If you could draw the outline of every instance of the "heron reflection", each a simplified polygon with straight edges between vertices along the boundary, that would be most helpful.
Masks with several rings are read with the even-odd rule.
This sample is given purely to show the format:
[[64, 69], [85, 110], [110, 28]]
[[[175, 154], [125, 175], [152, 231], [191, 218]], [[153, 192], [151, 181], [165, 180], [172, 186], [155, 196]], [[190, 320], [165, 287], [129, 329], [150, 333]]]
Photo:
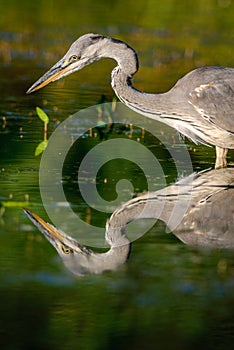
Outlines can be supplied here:
[[[115, 210], [106, 224], [105, 238], [110, 248], [107, 252], [101, 253], [97, 253], [81, 244], [71, 237], [43, 220], [37, 215], [25, 208], [25, 212], [36, 226], [56, 249], [67, 268], [76, 275], [93, 274], [98, 274], [108, 270], [115, 270], [127, 261], [130, 253], [130, 247], [131, 243], [127, 236], [127, 224], [138, 219], [143, 219], [152, 218], [164, 221], [169, 229], [173, 229], [173, 234], [183, 242], [189, 245], [201, 247], [217, 248], [234, 248], [234, 215], [234, 169], [229, 168], [225, 169], [219, 169], [193, 174], [180, 180], [174, 184], [163, 189], [153, 192], [149, 192], [130, 200]], [[177, 222], [180, 210], [187, 206], [186, 214]]]

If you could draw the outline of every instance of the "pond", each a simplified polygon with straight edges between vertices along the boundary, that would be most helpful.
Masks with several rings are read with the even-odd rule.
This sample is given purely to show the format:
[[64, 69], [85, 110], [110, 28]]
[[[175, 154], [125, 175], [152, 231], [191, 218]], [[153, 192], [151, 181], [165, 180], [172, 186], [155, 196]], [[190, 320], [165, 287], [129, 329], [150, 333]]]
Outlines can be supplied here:
[[[110, 74], [115, 65], [113, 60], [102, 60], [27, 96], [26, 90], [56, 62], [62, 57], [73, 41], [83, 34], [93, 32], [123, 40], [136, 49], [141, 67], [134, 78], [134, 86], [143, 91], [158, 93], [169, 90], [179, 78], [194, 68], [206, 65], [233, 66], [233, 27], [234, 5], [233, 0], [163, 1], [98, 1], [86, 0], [71, 4], [64, 0], [28, 1], [1, 0], [0, 5], [0, 70], [1, 92], [0, 109], [1, 155], [0, 178], [1, 191], [0, 224], [1, 249], [0, 262], [0, 301], [0, 349], [166, 349], [175, 348], [182, 349], [226, 349], [234, 342], [234, 265], [232, 229], [233, 225], [233, 150], [228, 155], [229, 170], [222, 176], [214, 170], [215, 148], [194, 144], [163, 124], [150, 121], [129, 110], [117, 101], [110, 84]], [[138, 210], [138, 206], [146, 191], [153, 192], [154, 208], [160, 220], [142, 220], [134, 222], [128, 232], [131, 243], [130, 256], [113, 269], [106, 266], [98, 271], [82, 267], [83, 276], [73, 273], [64, 264], [56, 250], [26, 215], [22, 208], [27, 208], [99, 255], [109, 250], [105, 240], [105, 225], [108, 218], [113, 226], [123, 213], [118, 208], [125, 203], [124, 212], [130, 208]], [[191, 222], [197, 223], [197, 232], [204, 227], [213, 234], [207, 238], [197, 235], [195, 245], [191, 241]], [[179, 179], [192, 188], [189, 200], [185, 195], [183, 183], [179, 192], [173, 184]], [[204, 198], [216, 205], [201, 208], [202, 219], [193, 209], [197, 202], [204, 204]], [[43, 121], [38, 117], [37, 106], [50, 117], [46, 132]], [[174, 193], [179, 206], [170, 207]], [[229, 231], [229, 236], [216, 237], [219, 233]], [[205, 188], [199, 185], [205, 180], [210, 183]], [[203, 171], [198, 177], [191, 174]], [[80, 256], [86, 256], [85, 249]]]

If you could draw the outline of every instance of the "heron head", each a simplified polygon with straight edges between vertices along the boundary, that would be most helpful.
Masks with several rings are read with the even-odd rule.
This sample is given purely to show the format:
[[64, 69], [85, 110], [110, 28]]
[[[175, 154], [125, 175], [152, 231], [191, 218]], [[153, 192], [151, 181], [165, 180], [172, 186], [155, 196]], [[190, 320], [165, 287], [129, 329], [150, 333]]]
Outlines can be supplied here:
[[[105, 271], [115, 270], [127, 260], [130, 250], [130, 242], [126, 239], [120, 242], [117, 240], [122, 245], [114, 247], [108, 251], [103, 253], [97, 253], [81, 244], [70, 236], [45, 221], [36, 214], [25, 208], [24, 210], [28, 217], [57, 251], [57, 252], [62, 259], [66, 267], [74, 274], [80, 276], [90, 274], [99, 274]], [[109, 238], [110, 244], [113, 245], [110, 236]], [[117, 233], [117, 239], [118, 237], [118, 231]]]
[[46, 222], [36, 214], [25, 208], [24, 210], [28, 217], [43, 234], [45, 237], [57, 251], [57, 252], [62, 259], [66, 267], [73, 273], [77, 275], [83, 275], [93, 273], [92, 269], [94, 264], [91, 264], [90, 261], [94, 260], [95, 253], [94, 253], [89, 249], [79, 243], [71, 237], [62, 231], [58, 229], [52, 225]]
[[101, 52], [102, 42], [105, 37], [97, 34], [85, 34], [76, 40], [71, 46], [67, 52], [62, 59], [61, 59], [53, 66], [29, 88], [27, 92], [28, 94], [37, 90], [45, 86], [51, 82], [58, 80], [72, 73], [81, 69], [87, 65], [101, 58]]

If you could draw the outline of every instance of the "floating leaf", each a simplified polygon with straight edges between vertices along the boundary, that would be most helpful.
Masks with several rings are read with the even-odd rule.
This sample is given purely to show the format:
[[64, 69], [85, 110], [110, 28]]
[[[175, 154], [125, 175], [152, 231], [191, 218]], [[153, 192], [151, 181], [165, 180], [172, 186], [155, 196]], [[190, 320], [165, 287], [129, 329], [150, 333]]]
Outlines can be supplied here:
[[43, 140], [45, 141], [40, 142], [37, 147], [35, 151], [35, 156], [38, 156], [39, 155], [46, 149], [48, 141], [47, 140]]
[[46, 124], [50, 123], [49, 122], [49, 118], [47, 114], [39, 107], [36, 107], [36, 111], [39, 118]]

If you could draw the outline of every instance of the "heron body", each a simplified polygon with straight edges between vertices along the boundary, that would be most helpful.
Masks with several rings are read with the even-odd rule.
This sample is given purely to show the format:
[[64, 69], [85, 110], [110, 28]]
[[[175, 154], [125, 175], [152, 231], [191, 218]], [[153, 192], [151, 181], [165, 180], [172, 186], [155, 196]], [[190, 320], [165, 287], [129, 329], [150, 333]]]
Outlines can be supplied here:
[[117, 66], [113, 69], [111, 77], [111, 85], [119, 99], [130, 108], [145, 116], [155, 120], [160, 121], [174, 128], [197, 144], [200, 143], [216, 146], [216, 168], [227, 166], [226, 158], [227, 150], [234, 148], [234, 68], [216, 67], [204, 67], [193, 70], [178, 81], [168, 92], [159, 94], [145, 93], [138, 90], [132, 86], [132, 78], [138, 69], [138, 58], [135, 50], [125, 43], [121, 41], [97, 34], [87, 34], [82, 36], [73, 43], [63, 58], [59, 61], [47, 72], [42, 77], [37, 80], [27, 92], [30, 93], [44, 86], [53, 81], [57, 80], [83, 68], [87, 65], [102, 58], [111, 58], [117, 61]]

